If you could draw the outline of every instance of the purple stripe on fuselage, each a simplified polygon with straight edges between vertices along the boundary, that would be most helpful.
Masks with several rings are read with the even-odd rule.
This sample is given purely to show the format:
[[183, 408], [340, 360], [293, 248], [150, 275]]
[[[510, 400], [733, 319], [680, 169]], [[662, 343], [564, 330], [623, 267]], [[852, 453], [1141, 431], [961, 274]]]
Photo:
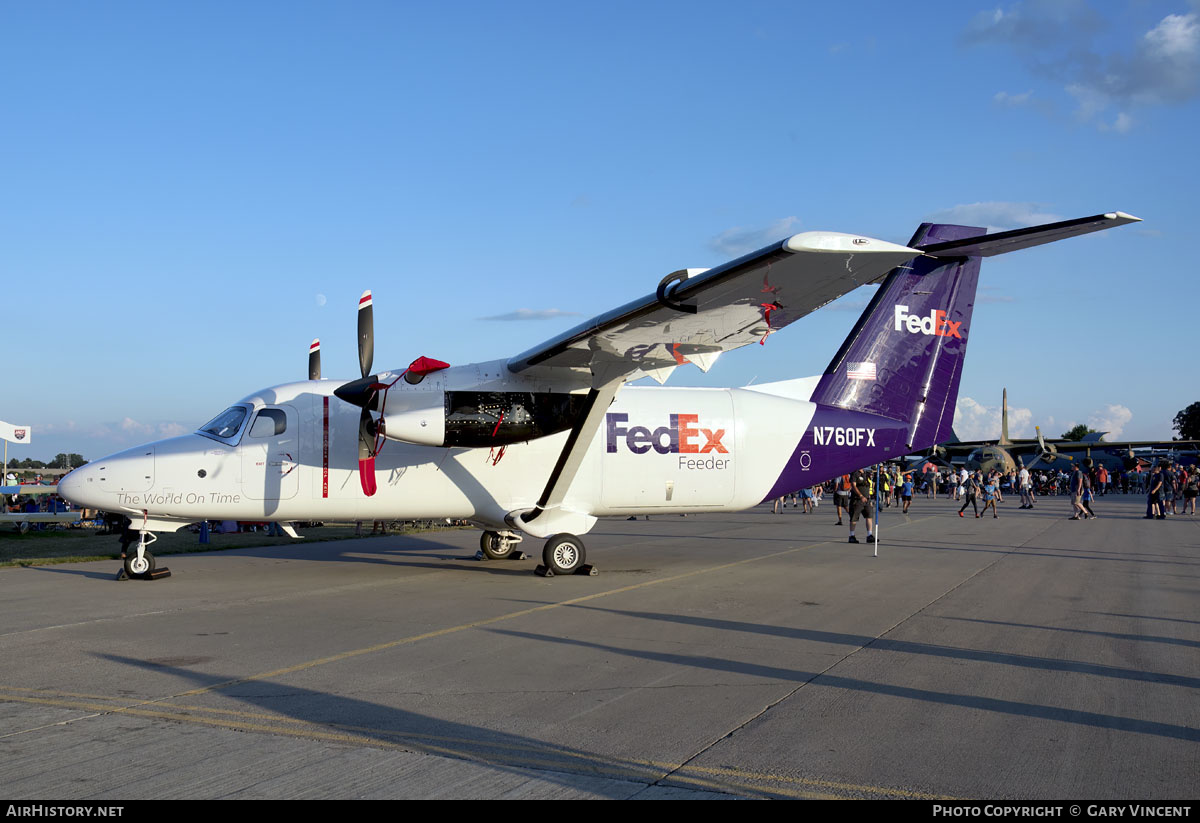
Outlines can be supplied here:
[[818, 406], [811, 423], [773, 486], [764, 499], [767, 500], [811, 486], [863, 467], [903, 456], [906, 452], [907, 425], [899, 421], [861, 412]]

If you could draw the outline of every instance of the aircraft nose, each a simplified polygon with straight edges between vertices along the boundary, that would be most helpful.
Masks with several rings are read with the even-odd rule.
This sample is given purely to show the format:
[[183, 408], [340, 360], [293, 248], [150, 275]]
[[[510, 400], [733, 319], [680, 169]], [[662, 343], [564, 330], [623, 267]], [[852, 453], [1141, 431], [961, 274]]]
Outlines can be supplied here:
[[59, 495], [74, 505], [82, 507], [93, 507], [85, 498], [86, 479], [85, 475], [89, 473], [89, 467], [85, 466], [76, 469], [61, 478], [57, 485]]

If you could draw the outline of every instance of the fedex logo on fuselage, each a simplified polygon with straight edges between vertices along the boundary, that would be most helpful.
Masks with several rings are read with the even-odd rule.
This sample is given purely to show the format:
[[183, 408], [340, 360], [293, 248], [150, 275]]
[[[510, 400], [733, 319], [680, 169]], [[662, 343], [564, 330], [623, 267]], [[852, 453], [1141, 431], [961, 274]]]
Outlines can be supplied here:
[[607, 413], [606, 417], [607, 429], [606, 452], [616, 454], [618, 439], [624, 439], [627, 449], [636, 454], [644, 454], [652, 449], [659, 454], [680, 453], [690, 454], [711, 453], [727, 454], [728, 450], [722, 442], [726, 429], [713, 430], [697, 426], [699, 414], [669, 414], [669, 426], [662, 426], [652, 430], [644, 426], [625, 427], [629, 417], [626, 413]]
[[954, 322], [948, 320], [947, 312], [943, 310], [933, 310], [925, 317], [909, 314], [907, 305], [896, 305], [895, 310], [895, 317], [894, 330], [899, 331], [906, 328], [909, 333], [928, 335], [952, 337], [962, 339], [960, 328], [962, 321]]

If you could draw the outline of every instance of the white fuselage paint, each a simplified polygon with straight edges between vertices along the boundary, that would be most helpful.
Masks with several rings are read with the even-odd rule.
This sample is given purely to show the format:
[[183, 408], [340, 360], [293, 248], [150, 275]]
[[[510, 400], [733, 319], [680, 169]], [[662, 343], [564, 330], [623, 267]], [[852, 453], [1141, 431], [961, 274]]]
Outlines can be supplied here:
[[[159, 441], [101, 459], [74, 471], [59, 490], [80, 506], [130, 514], [137, 525], [168, 531], [201, 519], [266, 520], [339, 520], [457, 518], [503, 528], [506, 515], [533, 508], [539, 499], [569, 434], [564, 432], [507, 447], [498, 461], [499, 449], [438, 447], [388, 441], [376, 459], [377, 495], [365, 497], [358, 478], [357, 449], [360, 410], [332, 396], [340, 382], [328, 380], [281, 385], [244, 399], [247, 406], [283, 409], [288, 427], [278, 436], [253, 437], [248, 424], [235, 446], [196, 433]], [[741, 510], [759, 503], [774, 484], [814, 415], [813, 403], [746, 389], [625, 387], [610, 407], [560, 508], [589, 516]]]

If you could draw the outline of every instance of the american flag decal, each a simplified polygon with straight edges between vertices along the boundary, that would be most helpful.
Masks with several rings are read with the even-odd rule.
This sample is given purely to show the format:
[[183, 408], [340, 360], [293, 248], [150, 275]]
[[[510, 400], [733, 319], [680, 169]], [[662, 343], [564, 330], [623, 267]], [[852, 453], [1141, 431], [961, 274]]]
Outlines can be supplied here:
[[852, 362], [847, 364], [847, 379], [868, 380], [876, 380], [876, 365], [872, 362]]

